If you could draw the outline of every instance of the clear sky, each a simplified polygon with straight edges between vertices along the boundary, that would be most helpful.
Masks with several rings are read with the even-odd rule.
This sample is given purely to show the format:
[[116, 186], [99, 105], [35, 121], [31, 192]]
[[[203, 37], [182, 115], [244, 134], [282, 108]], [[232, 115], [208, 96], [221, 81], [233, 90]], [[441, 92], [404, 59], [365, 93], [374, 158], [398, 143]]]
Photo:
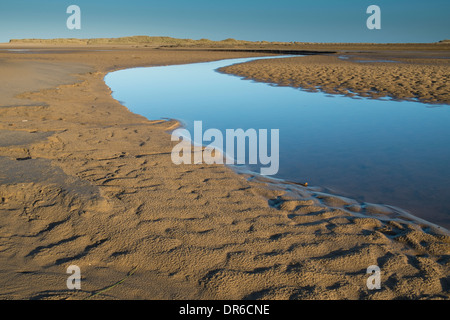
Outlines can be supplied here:
[[[220, 0], [130, 0], [124, 1], [102, 0], [0, 0], [0, 42], [21, 38], [85, 38], [130, 36], [134, 35], [167, 36], [179, 38], [222, 40], [228, 38], [256, 41], [264, 40], [271, 41], [328, 42], [433, 42], [450, 38], [450, 0], [317, 0], [313, 1], [293, 0]], [[81, 9], [81, 30], [68, 30], [65, 22], [69, 16], [65, 11], [70, 4], [77, 4]], [[366, 21], [369, 16], [366, 12], [367, 7], [372, 4], [378, 5], [381, 9], [381, 30], [369, 30], [366, 26]]]

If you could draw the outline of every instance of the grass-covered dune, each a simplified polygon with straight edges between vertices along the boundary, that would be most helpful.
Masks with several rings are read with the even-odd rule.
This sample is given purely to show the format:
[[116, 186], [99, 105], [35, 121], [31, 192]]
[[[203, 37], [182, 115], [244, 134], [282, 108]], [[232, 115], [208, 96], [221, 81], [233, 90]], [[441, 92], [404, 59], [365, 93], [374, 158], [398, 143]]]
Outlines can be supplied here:
[[332, 43], [294, 42], [245, 41], [229, 38], [224, 40], [216, 41], [205, 39], [181, 39], [169, 37], [151, 36], [130, 36], [128, 37], [80, 39], [76, 38], [41, 39], [11, 39], [9, 44], [18, 45], [69, 45], [80, 46], [90, 45], [94, 46], [113, 45], [131, 45], [149, 47], [196, 47], [219, 48], [284, 48], [306, 50], [398, 50], [450, 50], [450, 40], [444, 40], [433, 43]]

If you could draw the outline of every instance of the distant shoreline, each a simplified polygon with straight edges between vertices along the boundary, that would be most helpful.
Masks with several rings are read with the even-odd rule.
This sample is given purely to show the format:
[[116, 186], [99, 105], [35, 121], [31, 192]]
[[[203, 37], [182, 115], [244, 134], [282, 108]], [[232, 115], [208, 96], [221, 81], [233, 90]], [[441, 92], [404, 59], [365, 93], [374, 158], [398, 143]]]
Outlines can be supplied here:
[[253, 50], [257, 49], [270, 50], [313, 51], [318, 50], [322, 51], [353, 50], [422, 50], [431, 51], [450, 50], [450, 40], [442, 40], [438, 42], [428, 43], [322, 43], [304, 42], [254, 41], [238, 40], [230, 38], [225, 40], [215, 41], [207, 39], [201, 39], [197, 40], [189, 39], [179, 39], [170, 37], [150, 36], [128, 36], [130, 37], [81, 39], [75, 38], [41, 39], [12, 39], [7, 43], [0, 43], [0, 46], [11, 45], [17, 46], [20, 45], [31, 46], [36, 45], [40, 46], [44, 45], [49, 46], [133, 46], [155, 48], [192, 48], [236, 49]]

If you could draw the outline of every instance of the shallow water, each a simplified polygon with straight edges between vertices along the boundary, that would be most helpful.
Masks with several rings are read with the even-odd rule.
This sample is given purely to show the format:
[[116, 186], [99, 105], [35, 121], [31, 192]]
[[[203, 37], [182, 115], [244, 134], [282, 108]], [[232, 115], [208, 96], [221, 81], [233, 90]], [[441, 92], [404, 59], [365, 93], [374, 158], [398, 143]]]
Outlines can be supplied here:
[[150, 119], [171, 118], [181, 120], [187, 129], [192, 131], [194, 120], [203, 120], [203, 131], [208, 128], [227, 129], [280, 129], [280, 169], [274, 177], [326, 188], [332, 192], [366, 202], [386, 204], [402, 208], [421, 218], [450, 229], [450, 107], [429, 105], [417, 102], [365, 99], [358, 99], [335, 95], [331, 96], [320, 92], [308, 92], [288, 87], [274, 86], [216, 72], [217, 68], [254, 59], [249, 58], [183, 65], [130, 69], [113, 72], [104, 77], [106, 84], [112, 89], [114, 98], [120, 101], [132, 111]]

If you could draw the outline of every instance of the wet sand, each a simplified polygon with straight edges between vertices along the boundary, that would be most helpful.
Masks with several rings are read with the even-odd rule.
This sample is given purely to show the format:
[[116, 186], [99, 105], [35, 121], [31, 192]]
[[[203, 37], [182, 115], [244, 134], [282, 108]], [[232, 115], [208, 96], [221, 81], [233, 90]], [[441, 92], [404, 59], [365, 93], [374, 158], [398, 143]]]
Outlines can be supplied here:
[[[0, 51], [1, 80], [15, 89], [0, 91], [0, 274], [0, 299], [85, 299], [105, 288], [95, 299], [447, 299], [450, 295], [450, 237], [445, 230], [387, 208], [329, 195], [301, 185], [280, 183], [243, 173], [239, 174], [222, 165], [174, 165], [169, 155], [173, 146], [168, 131], [178, 126], [177, 121], [152, 121], [132, 113], [112, 98], [103, 78], [107, 72], [130, 67], [175, 64], [262, 55], [257, 53], [129, 48], [112, 49], [106, 46], [107, 51], [64, 48], [64, 52], [33, 54]], [[66, 268], [74, 264], [82, 269], [82, 290], [69, 291], [66, 286]], [[366, 268], [378, 264], [382, 272], [381, 290], [368, 290]], [[107, 288], [131, 273], [127, 280], [111, 289]], [[27, 82], [17, 81], [16, 70], [25, 76]]]

